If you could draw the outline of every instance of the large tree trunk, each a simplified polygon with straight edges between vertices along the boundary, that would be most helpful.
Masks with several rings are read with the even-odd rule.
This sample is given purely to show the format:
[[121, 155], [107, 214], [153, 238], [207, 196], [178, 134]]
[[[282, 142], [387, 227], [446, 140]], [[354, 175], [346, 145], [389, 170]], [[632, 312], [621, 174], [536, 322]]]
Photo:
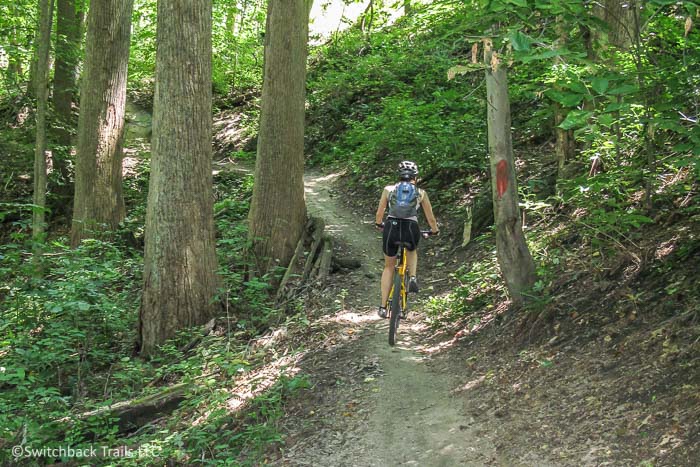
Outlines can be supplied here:
[[492, 189], [496, 235], [497, 254], [500, 268], [513, 301], [517, 305], [523, 302], [522, 292], [533, 285], [536, 277], [534, 263], [523, 235], [518, 200], [511, 132], [511, 120], [506, 69], [488, 40], [485, 49], [488, 135]]
[[53, 0], [40, 0], [37, 32], [35, 42], [35, 70], [33, 86], [36, 99], [36, 133], [33, 181], [33, 202], [34, 206], [32, 227], [34, 241], [40, 242], [43, 238], [46, 228], [45, 217], [47, 174], [46, 149], [47, 144], [46, 131], [46, 118], [48, 99], [48, 82], [50, 42], [53, 6]]
[[261, 115], [254, 188], [249, 216], [249, 232], [259, 272], [263, 274], [276, 265], [284, 267], [289, 263], [305, 225], [306, 217], [303, 180], [304, 162], [304, 114], [309, 2], [270, 0], [268, 8], [265, 41], [265, 57]]
[[157, 48], [151, 168], [146, 223], [143, 293], [139, 321], [141, 353], [146, 356], [153, 354], [157, 346], [175, 335], [176, 330], [204, 323], [215, 313], [217, 306], [214, 300], [218, 284], [213, 217], [212, 158], [212, 64], [211, 60], [212, 0], [159, 0], [158, 5]]
[[72, 105], [77, 94], [76, 83], [80, 48], [82, 13], [83, 9], [82, 0], [78, 0], [80, 7], [76, 9], [76, 0], [57, 0], [57, 9], [56, 54], [53, 90], [53, 102], [56, 115], [55, 134], [57, 146], [53, 154], [54, 170], [60, 174], [61, 183], [56, 190], [63, 196], [62, 205], [67, 205], [67, 199], [73, 193], [70, 184], [69, 161], [72, 142], [72, 135], [76, 124], [72, 111]]
[[[627, 50], [634, 44], [634, 40], [639, 31], [639, 21], [640, 7], [641, 3], [636, 0], [605, 0], [602, 4], [598, 3], [593, 7], [594, 14], [608, 25], [606, 39], [601, 41], [601, 37], [597, 38], [604, 48], [606, 43], [623, 50]], [[600, 37], [600, 31], [595, 32]]]
[[83, 238], [91, 237], [98, 230], [115, 230], [125, 213], [122, 191], [122, 149], [124, 130], [127, 75], [132, 7], [134, 0], [92, 0], [88, 14], [85, 63], [81, 84], [80, 108], [76, 162], [76, 183], [71, 241], [71, 245], [77, 246]]

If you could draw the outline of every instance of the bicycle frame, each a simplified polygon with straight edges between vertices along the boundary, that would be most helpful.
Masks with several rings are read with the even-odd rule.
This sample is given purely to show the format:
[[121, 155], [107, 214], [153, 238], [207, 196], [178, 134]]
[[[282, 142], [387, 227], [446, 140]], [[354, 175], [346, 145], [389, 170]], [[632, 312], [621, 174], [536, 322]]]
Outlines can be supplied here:
[[[407, 258], [407, 249], [405, 243], [399, 243], [396, 258], [396, 263], [394, 267], [394, 275], [387, 303], [385, 305], [389, 312], [389, 345], [393, 346], [395, 344], [399, 323], [407, 309], [408, 303], [408, 298], [406, 280]], [[430, 231], [425, 232], [421, 231], [421, 235], [429, 236]], [[401, 294], [396, 296], [393, 294]]]
[[[401, 287], [400, 286], [401, 308], [402, 310], [406, 309], [407, 301], [407, 293], [405, 281], [405, 277], [407, 266], [407, 259], [406, 248], [402, 245], [400, 245], [396, 258], [396, 264], [394, 268], [394, 274], [399, 274]], [[393, 298], [394, 290], [394, 280], [392, 284], [386, 305], [388, 310], [391, 310], [390, 304]]]

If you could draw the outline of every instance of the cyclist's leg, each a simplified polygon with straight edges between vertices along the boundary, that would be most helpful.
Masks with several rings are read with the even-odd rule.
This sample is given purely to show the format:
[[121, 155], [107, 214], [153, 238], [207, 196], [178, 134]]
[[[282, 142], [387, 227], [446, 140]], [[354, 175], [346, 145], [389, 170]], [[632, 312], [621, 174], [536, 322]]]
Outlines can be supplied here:
[[382, 244], [385, 262], [381, 280], [381, 298], [380, 307], [386, 306], [389, 294], [392, 284], [396, 259], [395, 257], [399, 249], [395, 244], [396, 238], [400, 233], [397, 228], [398, 224], [396, 220], [388, 219], [385, 225], [382, 238]]
[[420, 229], [417, 222], [411, 221], [404, 227], [407, 232], [407, 236], [412, 244], [413, 247], [408, 249], [407, 254], [407, 261], [408, 275], [410, 279], [409, 287], [409, 291], [414, 293], [419, 291], [419, 289], [416, 278], [417, 272], [417, 266], [418, 258], [417, 249], [421, 236]]
[[408, 250], [407, 252], [407, 265], [409, 273], [409, 276], [413, 277], [417, 275], [417, 263], [418, 261], [417, 248], [412, 251]]
[[381, 306], [385, 306], [387, 302], [393, 279], [395, 265], [396, 263], [396, 257], [384, 255], [385, 262], [384, 269], [383, 269], [381, 281]]

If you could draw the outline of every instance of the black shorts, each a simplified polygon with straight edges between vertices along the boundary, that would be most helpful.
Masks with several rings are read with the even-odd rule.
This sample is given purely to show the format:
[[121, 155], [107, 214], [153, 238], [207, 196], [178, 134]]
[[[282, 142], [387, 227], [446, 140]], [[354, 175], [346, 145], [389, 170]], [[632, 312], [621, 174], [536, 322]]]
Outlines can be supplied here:
[[387, 218], [383, 232], [383, 251], [386, 256], [396, 256], [398, 249], [396, 242], [404, 242], [408, 243], [407, 249], [412, 251], [417, 248], [421, 235], [419, 226], [417, 222], [413, 220], [405, 219]]

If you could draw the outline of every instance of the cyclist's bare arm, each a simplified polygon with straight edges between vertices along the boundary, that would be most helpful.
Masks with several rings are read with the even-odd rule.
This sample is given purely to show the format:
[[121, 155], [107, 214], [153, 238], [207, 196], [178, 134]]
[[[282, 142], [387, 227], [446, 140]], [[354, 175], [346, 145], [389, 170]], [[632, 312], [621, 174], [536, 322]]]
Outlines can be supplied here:
[[427, 192], [425, 191], [421, 202], [421, 206], [424, 211], [427, 220], [433, 232], [436, 233], [440, 231], [438, 227]]
[[384, 214], [388, 204], [388, 190], [384, 189], [381, 196], [376, 214], [375, 219], [375, 224], [381, 224], [383, 220]]

